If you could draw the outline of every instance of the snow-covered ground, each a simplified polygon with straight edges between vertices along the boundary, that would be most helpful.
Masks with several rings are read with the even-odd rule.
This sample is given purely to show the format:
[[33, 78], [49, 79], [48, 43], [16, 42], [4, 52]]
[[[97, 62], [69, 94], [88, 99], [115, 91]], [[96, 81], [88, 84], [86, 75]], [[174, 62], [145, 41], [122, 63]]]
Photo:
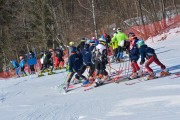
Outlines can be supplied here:
[[[68, 73], [63, 70], [58, 70], [56, 74], [49, 76], [39, 77], [38, 79], [37, 75], [33, 75], [25, 77], [13, 79], [3, 80], [0, 81], [0, 120], [180, 120], [180, 77], [178, 78], [170, 79], [174, 76], [172, 76], [161, 78], [154, 80], [141, 82], [137, 80], [133, 80], [140, 83], [132, 85], [125, 85], [126, 82], [122, 82], [118, 84], [114, 83], [108, 84], [85, 92], [83, 87], [79, 87], [66, 94], [60, 92], [60, 88], [57, 86], [63, 83]], [[177, 29], [170, 30], [165, 41], [158, 41], [162, 36], [153, 37], [154, 43], [151, 43], [151, 38], [147, 44], [156, 49], [157, 54], [159, 59], [168, 67], [171, 73], [180, 72], [180, 53], [179, 55], [180, 47], [180, 32], [180, 28], [175, 28]], [[154, 64], [151, 65], [157, 74], [160, 72], [160, 68]], [[111, 65], [115, 68], [119, 68], [119, 64], [115, 63]]]

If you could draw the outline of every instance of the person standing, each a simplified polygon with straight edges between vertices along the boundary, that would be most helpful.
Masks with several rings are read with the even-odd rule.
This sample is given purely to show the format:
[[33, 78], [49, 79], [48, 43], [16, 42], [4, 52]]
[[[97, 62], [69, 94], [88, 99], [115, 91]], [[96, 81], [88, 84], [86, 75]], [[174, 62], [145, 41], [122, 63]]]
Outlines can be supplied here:
[[35, 70], [34, 65], [38, 63], [37, 62], [34, 52], [30, 51], [29, 50], [28, 61], [28, 65], [30, 66], [31, 74], [35, 74]]
[[25, 61], [22, 55], [21, 57], [20, 55], [19, 60], [20, 58], [20, 63], [19, 64], [21, 68], [21, 72], [22, 76], [27, 76], [26, 72], [24, 71], [25, 67]]
[[121, 41], [126, 40], [128, 40], [128, 38], [126, 34], [122, 32], [122, 31], [119, 27], [117, 30], [117, 35], [116, 33], [114, 37], [113, 35], [112, 42], [116, 42], [117, 40], [118, 44], [118, 53], [116, 57], [116, 59], [120, 62], [122, 62], [123, 56], [123, 50], [121, 46], [120, 45]]
[[71, 54], [68, 60], [69, 66], [69, 70], [68, 70], [69, 72], [66, 84], [63, 88], [65, 91], [66, 92], [68, 92], [68, 87], [69, 89], [70, 82], [74, 74], [77, 73], [79, 77], [81, 77], [83, 80], [83, 84], [87, 84], [89, 82], [87, 78], [81, 74], [80, 69], [82, 67], [83, 63], [82, 55], [81, 57], [77, 52], [76, 46], [75, 48], [74, 46], [71, 50]]
[[96, 86], [98, 86], [104, 83], [103, 82], [103, 81], [108, 79], [108, 74], [106, 70], [105, 71], [106, 67], [107, 62], [108, 64], [107, 54], [106, 43], [105, 39], [100, 38], [99, 40], [99, 44], [93, 49], [92, 54], [92, 59], [95, 64], [96, 75], [94, 76], [96, 76], [95, 80]]

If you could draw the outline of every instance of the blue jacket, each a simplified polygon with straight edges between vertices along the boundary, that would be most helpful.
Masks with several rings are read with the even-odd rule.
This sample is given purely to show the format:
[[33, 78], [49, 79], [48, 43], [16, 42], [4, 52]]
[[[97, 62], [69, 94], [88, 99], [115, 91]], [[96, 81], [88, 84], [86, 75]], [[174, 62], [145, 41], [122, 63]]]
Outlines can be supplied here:
[[24, 67], [25, 65], [25, 61], [26, 60], [22, 59], [19, 64], [21, 66], [19, 67]]
[[14, 60], [11, 61], [11, 62], [14, 68], [18, 68], [19, 66], [19, 64]]
[[150, 47], [147, 46], [147, 45], [143, 45], [139, 48], [139, 52], [141, 56], [141, 62], [145, 63], [143, 62], [145, 62], [145, 58], [148, 59], [152, 56], [155, 55], [156, 55], [154, 49]]
[[136, 43], [137, 43], [138, 39], [137, 38], [134, 42], [134, 46], [133, 44], [131, 51], [130, 49], [130, 55], [129, 53], [131, 61], [136, 61], [136, 63], [139, 58], [139, 50]]
[[83, 62], [84, 64], [90, 66], [92, 65], [91, 59], [92, 57], [91, 51], [88, 49], [84, 49], [82, 50]]
[[68, 60], [69, 66], [70, 73], [71, 72], [78, 72], [83, 64], [83, 60], [81, 55], [76, 53], [72, 53], [69, 58]]
[[92, 50], [97, 46], [94, 44], [90, 46], [89, 49], [90, 51], [94, 51]]

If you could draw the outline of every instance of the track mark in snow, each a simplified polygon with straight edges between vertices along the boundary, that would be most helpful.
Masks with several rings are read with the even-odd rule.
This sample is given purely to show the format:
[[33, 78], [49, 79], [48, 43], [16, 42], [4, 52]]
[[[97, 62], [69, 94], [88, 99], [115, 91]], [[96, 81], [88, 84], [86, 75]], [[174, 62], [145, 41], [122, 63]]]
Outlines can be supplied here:
[[4, 102], [6, 98], [1, 96], [0, 95], [0, 100], [2, 104]]
[[180, 95], [171, 95], [167, 96], [163, 96], [153, 97], [137, 98], [127, 99], [123, 101], [121, 101], [119, 102], [119, 106], [128, 106], [135, 105], [146, 104], [156, 102], [169, 101], [169, 103], [178, 103], [180, 106]]
[[168, 89], [166, 90], [173, 89], [179, 89], [180, 87], [180, 85], [165, 85], [161, 86], [158, 86], [150, 88], [147, 88], [147, 90], [163, 90]]
[[1, 103], [3, 103], [6, 99], [6, 97], [8, 93], [4, 93], [3, 90], [1, 90], [2, 94], [1, 92], [0, 99]]

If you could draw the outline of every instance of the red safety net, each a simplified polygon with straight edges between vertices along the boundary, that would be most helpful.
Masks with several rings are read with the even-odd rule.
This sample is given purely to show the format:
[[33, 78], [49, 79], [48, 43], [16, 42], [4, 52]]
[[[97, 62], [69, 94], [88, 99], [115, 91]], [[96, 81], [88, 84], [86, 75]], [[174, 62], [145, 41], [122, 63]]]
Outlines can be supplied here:
[[142, 39], [146, 40], [150, 37], [153, 37], [159, 34], [162, 34], [163, 32], [167, 32], [168, 30], [173, 28], [179, 26], [178, 24], [180, 21], [180, 15], [176, 16], [172, 17], [174, 18], [170, 18], [156, 22], [146, 25], [142, 26], [144, 25], [138, 26], [133, 26], [129, 28], [124, 32], [126, 33], [133, 32], [138, 35], [138, 37], [142, 38]]

